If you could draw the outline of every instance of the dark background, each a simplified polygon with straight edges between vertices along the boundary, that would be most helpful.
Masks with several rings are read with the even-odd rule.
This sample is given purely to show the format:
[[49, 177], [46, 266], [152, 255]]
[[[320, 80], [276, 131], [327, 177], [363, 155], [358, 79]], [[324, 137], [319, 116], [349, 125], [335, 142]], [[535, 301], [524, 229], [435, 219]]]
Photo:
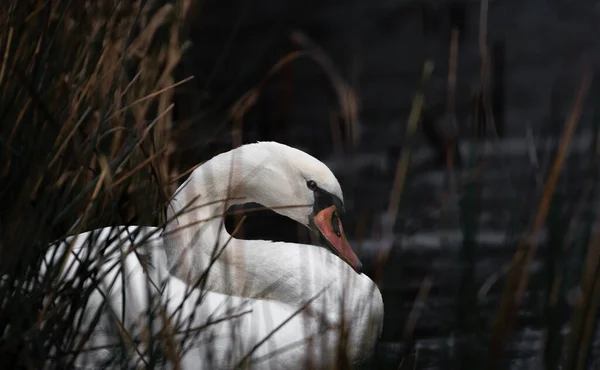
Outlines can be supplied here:
[[[203, 2], [188, 19], [188, 32], [193, 44], [178, 71], [181, 76], [195, 75], [195, 79], [176, 93], [176, 124], [191, 128], [178, 138], [181, 148], [179, 164], [183, 169], [228, 149], [236, 143], [231, 129], [241, 129], [243, 142], [274, 140], [303, 149], [330, 165], [343, 186], [348, 214], [344, 222], [354, 247], [372, 277], [377, 277], [376, 258], [386, 248], [382, 238], [382, 220], [389, 203], [396, 165], [402, 149], [409, 144], [413, 148], [410, 167], [389, 256], [384, 266], [381, 288], [385, 304], [384, 330], [373, 367], [450, 369], [485, 368], [490, 341], [490, 325], [499, 306], [506, 269], [515, 250], [515, 238], [527, 227], [539, 202], [540, 191], [585, 71], [599, 66], [600, 2], [589, 0], [494, 0], [489, 5], [486, 28], [481, 26], [481, 1], [378, 0], [368, 1], [248, 1], [220, 0]], [[595, 141], [597, 86], [593, 82], [557, 191], [556, 212], [550, 214], [546, 229], [537, 236], [540, 243], [532, 268], [528, 290], [501, 364], [511, 369], [553, 367], [561, 352], [542, 346], [544, 328], [553, 327], [567, 329], [584, 252], [577, 248], [560, 255], [548, 240], [561, 239], [571, 219], [569, 212], [577, 202], [586, 176], [597, 171], [590, 152]], [[345, 118], [330, 73], [311, 57], [298, 57], [265, 79], [275, 64], [294, 51], [316, 49], [357, 97], [355, 121]], [[245, 236], [295, 241], [297, 227], [291, 222], [265, 213], [249, 217], [244, 229]], [[458, 52], [454, 111], [448, 107], [448, 76], [452, 28], [458, 31]], [[550, 315], [546, 305], [557, 258], [563, 261], [564, 283], [557, 310]], [[422, 90], [426, 100], [417, 135], [408, 139], [405, 132], [413, 98]], [[250, 91], [260, 92], [241, 120], [231, 119], [232, 106]], [[487, 32], [490, 83], [481, 84], [481, 29]], [[459, 185], [452, 190], [447, 165], [449, 159], [444, 142], [456, 139], [452, 160]], [[482, 112], [481, 90], [488, 91], [494, 126]], [[426, 59], [434, 62], [432, 78], [423, 85], [421, 77]], [[405, 329], [413, 305], [419, 314], [413, 331]], [[600, 346], [594, 344], [587, 364], [595, 368]], [[356, 142], [343, 132], [350, 123], [356, 126]], [[479, 169], [471, 181], [460, 181], [475, 167]], [[595, 203], [584, 204], [584, 212], [595, 213]], [[425, 296], [415, 305], [420, 288]], [[466, 197], [468, 185], [476, 196]], [[466, 239], [465, 226], [473, 231]], [[457, 130], [449, 129], [454, 118]], [[308, 41], [297, 42], [299, 34]]]

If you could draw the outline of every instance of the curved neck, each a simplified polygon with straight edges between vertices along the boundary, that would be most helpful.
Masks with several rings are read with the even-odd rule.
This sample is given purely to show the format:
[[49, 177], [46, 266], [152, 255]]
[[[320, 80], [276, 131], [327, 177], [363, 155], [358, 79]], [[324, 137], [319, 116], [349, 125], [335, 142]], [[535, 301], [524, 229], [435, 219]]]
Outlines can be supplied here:
[[[219, 259], [210, 268], [215, 269], [229, 267], [241, 259], [236, 254], [244, 253], [242, 248], [253, 242], [232, 238], [226, 230], [224, 224], [224, 214], [231, 205], [256, 202], [271, 208], [284, 205], [290, 198], [289, 190], [292, 186], [284, 182], [294, 176], [284, 172], [288, 169], [271, 153], [251, 145], [247, 145], [225, 153], [218, 155], [195, 170], [184, 184], [179, 187], [168, 206], [167, 215], [169, 220], [164, 233], [167, 255], [171, 268], [179, 277], [196, 278], [209, 267], [218, 254]], [[310, 208], [308, 204], [303, 212], [278, 209], [277, 212], [302, 222], [302, 214], [306, 212], [307, 218]]]

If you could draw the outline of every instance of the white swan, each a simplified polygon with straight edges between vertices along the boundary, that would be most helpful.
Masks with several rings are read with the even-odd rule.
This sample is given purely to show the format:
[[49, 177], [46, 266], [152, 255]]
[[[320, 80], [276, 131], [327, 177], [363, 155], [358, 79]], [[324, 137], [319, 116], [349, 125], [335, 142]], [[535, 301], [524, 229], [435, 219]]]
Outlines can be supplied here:
[[[335, 212], [343, 207], [341, 190], [337, 181], [325, 165], [301, 151], [276, 143], [258, 143], [244, 146], [214, 158], [197, 169], [178, 190], [169, 207], [169, 213], [174, 216], [160, 237], [156, 228], [127, 227], [107, 228], [69, 238], [48, 251], [46, 264], [64, 263], [61, 281], [74, 285], [82, 275], [74, 273], [79, 269], [95, 269], [100, 272], [95, 279], [89, 278], [84, 283], [89, 286], [98, 281], [85, 309], [78, 313], [83, 319], [82, 334], [93, 325], [96, 311], [101, 310], [100, 321], [87, 345], [91, 349], [90, 358], [79, 356], [76, 363], [80, 365], [100, 363], [111, 350], [103, 347], [121, 337], [113, 331], [115, 319], [130, 332], [129, 336], [143, 335], [150, 329], [153, 333], [164, 333], [165, 328], [178, 333], [186, 329], [203, 327], [188, 345], [191, 349], [178, 351], [180, 368], [229, 368], [246, 360], [255, 368], [329, 368], [338, 360], [338, 347], [343, 346], [350, 361], [355, 362], [369, 355], [381, 330], [384, 304], [375, 284], [365, 276], [357, 273], [360, 263], [348, 245]], [[330, 250], [317, 246], [232, 239], [227, 245], [227, 233], [220, 225], [222, 211], [232, 204], [254, 201], [272, 208], [296, 203], [304, 207], [274, 209], [279, 212], [315, 229], [321, 234]], [[209, 267], [213, 245], [225, 248], [208, 273], [205, 288], [214, 292], [195, 288], [196, 280]], [[130, 361], [139, 365], [148, 357], [143, 342], [130, 351]], [[150, 328], [144, 318], [157, 301], [162, 304], [165, 315], [159, 315]], [[214, 202], [228, 193], [228, 188], [234, 196], [245, 196], [243, 201]], [[310, 299], [311, 314], [297, 314]], [[91, 255], [95, 256], [93, 267], [82, 264]], [[150, 264], [140, 262], [139, 254], [149, 256]], [[167, 266], [185, 281], [169, 274]], [[128, 253], [137, 244], [136, 253]]]

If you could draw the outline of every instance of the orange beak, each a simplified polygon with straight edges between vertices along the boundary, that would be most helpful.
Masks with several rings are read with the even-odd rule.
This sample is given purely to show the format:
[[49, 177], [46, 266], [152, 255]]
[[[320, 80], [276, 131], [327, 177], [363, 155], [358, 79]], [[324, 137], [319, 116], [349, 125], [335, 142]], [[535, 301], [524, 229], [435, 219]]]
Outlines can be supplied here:
[[360, 273], [362, 264], [351, 248], [344, 233], [342, 224], [337, 214], [335, 206], [331, 206], [322, 210], [315, 215], [313, 221], [321, 236], [324, 240], [327, 248], [347, 263], [358, 273]]

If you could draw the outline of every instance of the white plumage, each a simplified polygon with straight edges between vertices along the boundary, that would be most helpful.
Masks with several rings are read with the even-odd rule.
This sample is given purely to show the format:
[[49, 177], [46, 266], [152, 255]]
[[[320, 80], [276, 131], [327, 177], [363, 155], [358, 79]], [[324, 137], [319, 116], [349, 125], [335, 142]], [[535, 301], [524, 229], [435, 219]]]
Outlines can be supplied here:
[[[375, 284], [366, 276], [355, 271], [349, 262], [320, 246], [266, 241], [232, 239], [222, 225], [222, 214], [230, 205], [255, 201], [309, 227], [316, 211], [314, 193], [305, 186], [308, 180], [314, 181], [325, 193], [343, 201], [342, 191], [336, 178], [324, 164], [304, 152], [281, 144], [269, 142], [246, 145], [216, 157], [196, 169], [174, 195], [168, 207], [169, 221], [164, 230], [150, 227], [125, 227], [107, 228], [77, 235], [55, 245], [47, 254], [46, 262], [64, 264], [61, 279], [71, 285], [84, 274], [76, 273], [78, 269], [91, 270], [80, 261], [94, 260], [96, 276], [85, 283], [100, 282], [81, 312], [83, 319], [82, 334], [93, 325], [95, 313], [101, 308], [100, 321], [85, 347], [95, 349], [76, 359], [79, 366], [98, 364], [114, 350], [110, 345], [122, 339], [131, 342], [128, 359], [131, 364], [143, 365], [147, 361], [148, 339], [150, 331], [157, 338], [170, 360], [173, 352], [178, 354], [181, 368], [229, 369], [246, 360], [253, 368], [271, 368], [300, 369], [308, 367], [329, 368], [335, 364], [342, 330], [346, 354], [352, 362], [358, 362], [369, 356], [381, 331], [383, 312], [382, 298]], [[126, 335], [114, 330], [116, 321], [127, 331]], [[186, 341], [181, 340], [190, 329], [196, 334]], [[147, 317], [150, 311], [155, 319], [150, 327]], [[200, 286], [198, 280], [203, 274], [207, 276]], [[61, 258], [70, 249], [66, 262]], [[214, 250], [223, 252], [215, 259]]]

